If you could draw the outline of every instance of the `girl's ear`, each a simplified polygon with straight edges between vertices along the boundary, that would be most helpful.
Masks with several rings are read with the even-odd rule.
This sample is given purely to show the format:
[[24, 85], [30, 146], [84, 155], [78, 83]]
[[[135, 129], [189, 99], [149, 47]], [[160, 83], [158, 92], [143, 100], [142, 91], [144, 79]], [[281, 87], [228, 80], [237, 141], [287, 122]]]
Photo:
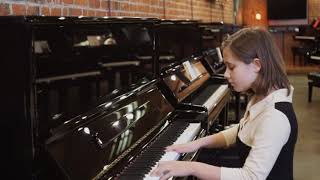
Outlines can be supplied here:
[[256, 73], [258, 73], [260, 71], [261, 67], [261, 60], [258, 58], [254, 58], [254, 60], [252, 62], [253, 67]]

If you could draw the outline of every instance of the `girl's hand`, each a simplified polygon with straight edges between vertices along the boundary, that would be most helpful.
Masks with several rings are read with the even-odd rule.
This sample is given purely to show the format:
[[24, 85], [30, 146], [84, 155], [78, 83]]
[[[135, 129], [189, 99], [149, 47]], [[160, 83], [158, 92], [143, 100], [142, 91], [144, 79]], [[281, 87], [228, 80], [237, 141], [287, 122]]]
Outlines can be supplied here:
[[196, 143], [192, 142], [188, 142], [190, 143], [179, 144], [173, 145], [166, 147], [166, 150], [164, 151], [174, 151], [178, 153], [185, 153], [194, 152], [198, 150], [199, 148]]
[[157, 168], [155, 169], [151, 172], [151, 176], [155, 176], [160, 177], [160, 180], [165, 180], [171, 178], [169, 177], [178, 176], [188, 176], [192, 174], [192, 162], [184, 161], [161, 161], [163, 162], [159, 162]]

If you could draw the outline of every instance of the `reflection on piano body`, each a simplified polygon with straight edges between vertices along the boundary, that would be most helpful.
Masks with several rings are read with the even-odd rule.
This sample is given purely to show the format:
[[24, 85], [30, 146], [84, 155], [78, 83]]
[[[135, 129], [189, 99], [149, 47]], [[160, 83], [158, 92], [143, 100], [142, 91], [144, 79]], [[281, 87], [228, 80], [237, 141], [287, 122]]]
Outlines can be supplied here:
[[221, 51], [219, 47], [214, 48], [216, 49], [209, 49], [203, 52], [203, 62], [202, 60], [203, 65], [204, 65], [211, 76], [214, 76], [218, 74], [223, 74], [225, 70], [225, 66], [223, 60]]
[[[157, 60], [153, 63], [155, 64], [154, 73], [158, 78], [161, 70], [161, 69], [177, 61], [184, 58], [189, 57], [195, 54], [199, 54], [201, 51], [201, 41], [200, 30], [198, 26], [198, 22], [189, 20], [159, 20], [156, 25], [154, 30], [155, 32], [156, 43], [155, 46], [156, 58]], [[143, 62], [148, 62], [152, 61], [153, 55], [152, 57], [153, 52], [146, 49], [144, 49], [136, 52], [136, 58]], [[144, 34], [139, 34], [134, 36], [140, 36]]]
[[[170, 101], [179, 109], [197, 108], [202, 109], [208, 113], [208, 120], [206, 129], [209, 130], [212, 126], [215, 121], [220, 115], [220, 123], [223, 127], [226, 123], [227, 117], [227, 108], [225, 108], [229, 100], [230, 96], [230, 91], [227, 84], [225, 84], [225, 80], [219, 76], [210, 76], [203, 63], [203, 56], [198, 56], [184, 59], [183, 63], [177, 63], [173, 65], [162, 71], [163, 86]], [[184, 65], [188, 64], [189, 68]]]
[[193, 55], [201, 53], [201, 33], [197, 21], [187, 20], [161, 20], [158, 25], [156, 29], [157, 35], [159, 39], [158, 51], [159, 55], [159, 62], [160, 70], [171, 64]]
[[214, 22], [212, 23], [201, 23], [200, 22], [199, 27], [201, 31], [202, 46], [203, 50], [213, 49], [220, 46], [222, 42], [225, 35], [224, 36], [223, 25], [224, 25], [223, 22]]
[[[2, 58], [1, 82], [6, 85], [1, 89], [1, 96], [5, 107], [1, 109], [1, 116], [11, 117], [2, 122], [5, 130], [5, 148], [6, 160], [11, 163], [7, 166], [10, 177], [19, 176], [37, 179], [53, 172], [50, 167], [55, 167], [55, 163], [48, 154], [48, 150], [45, 145], [48, 140], [61, 135], [55, 134], [66, 124], [71, 120], [79, 118], [80, 114], [100, 105], [108, 99], [112, 99], [135, 88], [138, 84], [150, 82], [154, 66], [154, 61], [143, 62], [136, 58], [136, 53], [145, 50], [151, 52], [151, 56], [155, 59], [154, 46], [155, 42], [154, 29], [157, 19], [121, 18], [58, 17], [18, 16], [10, 16], [8, 17], [0, 17], [0, 31], [1, 41], [0, 46]], [[75, 152], [82, 149], [72, 149], [67, 151]], [[11, 173], [17, 171], [19, 168], [19, 173]]]
[[[138, 179], [149, 178], [149, 173], [158, 161], [179, 159], [186, 160], [195, 159], [198, 152], [187, 154], [164, 153], [164, 147], [174, 143], [184, 143], [205, 135], [209, 125], [220, 113], [226, 104], [229, 93], [226, 85], [218, 85], [216, 79], [209, 74], [201, 62], [201, 58], [194, 58], [177, 66], [177, 72], [173, 69], [166, 71], [163, 77], [169, 88], [163, 89], [164, 85], [153, 79], [159, 68], [156, 61], [158, 57], [157, 42], [155, 27], [160, 23], [158, 19], [120, 18], [57, 17], [15, 17], [0, 17], [0, 34], [2, 41], [0, 45], [2, 60], [1, 82], [6, 85], [1, 88], [1, 96], [5, 107], [1, 109], [1, 116], [9, 118], [2, 121], [4, 132], [6, 161], [10, 162], [5, 171], [13, 178], [41, 179]], [[151, 57], [151, 61], [139, 58], [145, 51]], [[176, 81], [169, 79], [172, 75], [176, 77]], [[177, 99], [171, 102], [171, 95]]]
[[55, 135], [50, 138], [46, 141], [46, 146], [51, 156], [63, 173], [63, 177], [70, 179], [141, 179], [148, 178], [151, 170], [161, 160], [174, 160], [188, 156], [181, 156], [176, 153], [165, 153], [165, 147], [174, 143], [184, 143], [204, 135], [204, 130], [201, 130], [201, 119], [204, 119], [205, 113], [198, 111], [189, 112], [188, 115], [193, 119], [193, 123], [181, 117], [182, 112], [185, 116], [185, 112], [176, 111], [165, 98], [159, 89], [155, 80], [148, 83], [143, 84], [135, 89], [101, 105], [77, 117], [70, 120], [56, 130]]

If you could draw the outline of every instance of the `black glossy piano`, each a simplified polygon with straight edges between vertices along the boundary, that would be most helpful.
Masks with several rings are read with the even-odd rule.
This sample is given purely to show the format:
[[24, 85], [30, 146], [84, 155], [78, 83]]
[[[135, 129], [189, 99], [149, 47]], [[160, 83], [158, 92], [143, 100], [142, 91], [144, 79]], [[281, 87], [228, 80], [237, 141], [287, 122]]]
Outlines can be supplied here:
[[143, 82], [138, 86], [130, 91], [102, 104], [79, 116], [68, 121], [55, 130], [54, 135], [49, 138], [46, 142], [46, 149], [56, 164], [57, 168], [62, 172], [61, 177], [67, 179], [158, 179], [149, 175], [152, 169], [156, 167], [156, 162], [167, 160], [191, 160], [197, 157], [197, 152], [180, 155], [174, 152], [164, 152], [166, 146], [176, 143], [184, 143], [205, 135], [205, 131], [201, 127], [201, 122], [206, 119], [206, 113], [196, 110], [187, 112], [174, 110], [173, 106], [168, 102], [158, 87], [156, 80], [148, 82]]
[[203, 61], [205, 61], [204, 56], [191, 57], [186, 58], [164, 69], [161, 74], [164, 92], [168, 95], [169, 101], [178, 109], [183, 109], [185, 110], [197, 108], [207, 112], [208, 116], [207, 122], [203, 128], [207, 130], [208, 133], [214, 133], [220, 131], [227, 123], [227, 116], [228, 102], [230, 98], [230, 90], [223, 76], [217, 74], [212, 76], [205, 67]]
[[217, 48], [207, 50], [202, 53], [203, 55], [202, 62], [206, 69], [212, 77], [217, 76], [219, 73], [222, 77], [226, 68], [224, 63], [223, 60], [222, 53], [219, 47], [215, 47]]
[[173, 63], [180, 61], [180, 60], [194, 55], [201, 54], [202, 46], [201, 36], [201, 32], [198, 26], [198, 22], [193, 20], [161, 20], [157, 26], [156, 30], [158, 38], [159, 46], [158, 44], [159, 54], [159, 61], [160, 71], [164, 68]]
[[202, 46], [203, 50], [212, 49], [213, 49], [220, 46], [223, 40], [225, 35], [223, 29], [224, 22], [212, 22], [210, 23], [199, 23], [199, 27], [201, 31]]
[[[311, 27], [308, 28], [310, 29], [307, 37], [313, 37], [312, 41], [313, 43], [310, 49], [309, 48], [306, 54], [307, 62], [307, 63], [314, 64], [320, 64], [320, 18], [316, 19], [318, 20], [314, 20], [311, 24]], [[310, 34], [312, 35], [309, 35]]]
[[317, 57], [317, 52], [319, 48], [320, 32], [317, 28], [316, 22], [313, 22], [309, 25], [300, 26], [294, 29], [297, 31], [293, 37], [297, 42], [299, 42], [298, 46], [294, 47], [292, 47], [293, 57], [294, 55], [294, 61], [293, 61], [295, 64], [295, 56], [298, 55], [300, 56], [300, 61], [303, 57], [304, 61], [304, 64], [310, 63], [311, 64], [316, 63], [318, 58]]
[[315, 64], [319, 65], [320, 63], [320, 45], [318, 44], [316, 48], [311, 50], [310, 51], [306, 53], [307, 61], [307, 62], [311, 64]]
[[[152, 80], [154, 65], [153, 61], [146, 63], [136, 58], [136, 53], [144, 49], [153, 52], [155, 48], [154, 27], [158, 19], [136, 18], [120, 18], [58, 17], [9, 16], [0, 18], [1, 54], [1, 81], [3, 85], [1, 89], [1, 95], [3, 106], [0, 111], [1, 116], [10, 117], [0, 122], [4, 130], [3, 134], [4, 142], [3, 147], [8, 170], [4, 170], [14, 179], [19, 176], [36, 179], [48, 170], [44, 164], [49, 157], [45, 145], [48, 139], [52, 138], [57, 130], [71, 119], [76, 118], [82, 113], [96, 107], [107, 99], [112, 99], [128, 91], [137, 83]], [[153, 59], [156, 53], [151, 53]]]
[[[177, 109], [167, 100], [166, 95], [158, 81], [154, 79], [155, 75], [156, 46], [155, 29], [158, 19], [137, 18], [54, 17], [11, 16], [9, 17], [0, 17], [1, 55], [1, 81], [3, 85], [1, 89], [1, 98], [4, 105], [0, 112], [2, 116], [7, 118], [1, 121], [3, 129], [5, 168], [2, 175], [14, 179], [143, 179], [158, 161], [180, 159], [187, 160], [196, 159], [197, 153], [185, 154], [165, 153], [162, 148], [173, 143], [183, 143], [205, 135], [205, 130], [201, 128], [207, 119], [207, 114], [203, 108], [190, 108], [186, 111]], [[148, 61], [141, 60], [138, 55], [148, 52], [152, 59]]]
[[[200, 30], [198, 26], [198, 22], [193, 20], [170, 20], [160, 19], [155, 26], [155, 35], [156, 41], [155, 45], [156, 59], [157, 59], [154, 63], [156, 68], [155, 69], [155, 74], [159, 78], [161, 69], [184, 58], [189, 57], [195, 54], [201, 54], [202, 45], [201, 41]], [[153, 51], [147, 51], [145, 48], [144, 50], [137, 52], [136, 58], [143, 62], [148, 62], [152, 61], [153, 57]]]

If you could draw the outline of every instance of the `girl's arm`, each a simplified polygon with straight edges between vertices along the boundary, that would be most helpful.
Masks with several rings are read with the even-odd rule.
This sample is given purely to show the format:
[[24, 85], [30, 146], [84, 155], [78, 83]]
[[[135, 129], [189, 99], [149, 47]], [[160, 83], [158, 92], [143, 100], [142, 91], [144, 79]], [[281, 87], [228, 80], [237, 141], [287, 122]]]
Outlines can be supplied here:
[[172, 145], [167, 147], [165, 151], [175, 151], [179, 153], [185, 153], [192, 152], [196, 151], [201, 148], [222, 148], [227, 147], [235, 142], [237, 134], [238, 128], [238, 126], [235, 126], [231, 128], [215, 134], [201, 138], [191, 142], [183, 144]]

